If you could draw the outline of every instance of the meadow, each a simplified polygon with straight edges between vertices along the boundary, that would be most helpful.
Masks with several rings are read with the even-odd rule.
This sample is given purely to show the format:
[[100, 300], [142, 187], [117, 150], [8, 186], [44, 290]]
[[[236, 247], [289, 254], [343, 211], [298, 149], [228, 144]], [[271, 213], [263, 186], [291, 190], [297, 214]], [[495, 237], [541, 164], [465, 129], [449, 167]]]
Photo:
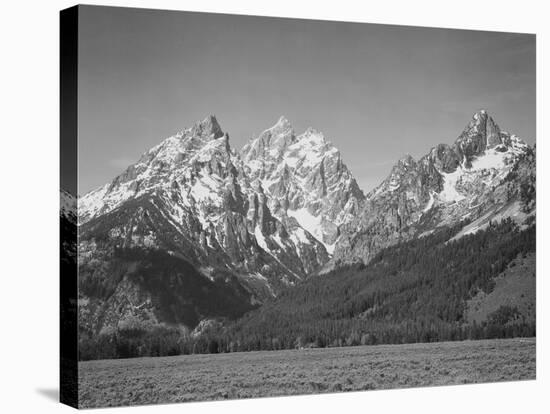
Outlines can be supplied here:
[[353, 347], [228, 353], [145, 358], [87, 361], [79, 363], [79, 407], [95, 407], [260, 397], [429, 386], [536, 379], [536, 338], [523, 339], [507, 339], [392, 345], [361, 346]]

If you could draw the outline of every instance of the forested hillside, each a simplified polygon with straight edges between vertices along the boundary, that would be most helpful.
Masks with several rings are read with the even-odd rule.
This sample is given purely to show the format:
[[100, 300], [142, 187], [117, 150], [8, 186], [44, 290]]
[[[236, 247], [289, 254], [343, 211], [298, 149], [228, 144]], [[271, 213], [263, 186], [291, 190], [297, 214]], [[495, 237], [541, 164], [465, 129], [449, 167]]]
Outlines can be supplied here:
[[[150, 354], [151, 341], [162, 341], [164, 348], [156, 347], [154, 354], [201, 353], [280, 349], [308, 347], [347, 346], [365, 344], [424, 342], [536, 335], [534, 322], [525, 318], [515, 309], [503, 305], [480, 323], [467, 323], [465, 316], [467, 301], [481, 291], [489, 294], [494, 287], [494, 280], [517, 257], [535, 251], [536, 225], [522, 229], [511, 220], [507, 219], [499, 223], [493, 223], [485, 230], [448, 242], [464, 224], [441, 230], [434, 234], [384, 249], [367, 265], [350, 265], [311, 279], [283, 292], [279, 297], [248, 313], [238, 320], [215, 323], [195, 335], [177, 333], [175, 329], [170, 331], [170, 339], [153, 337], [145, 332], [134, 331], [129, 340], [125, 332], [110, 332], [110, 338], [98, 338], [103, 344], [108, 343], [111, 351], [93, 357], [133, 356]], [[130, 340], [135, 346], [128, 354], [122, 355], [115, 349]]]
[[535, 225], [521, 231], [510, 219], [501, 223], [492, 225], [486, 230], [445, 243], [456, 230], [445, 230], [436, 235], [422, 238], [385, 249], [367, 266], [357, 265], [336, 270], [327, 275], [307, 281], [296, 288], [284, 292], [279, 298], [248, 314], [228, 329], [225, 334], [218, 334], [222, 347], [227, 346], [241, 350], [283, 348], [307, 346], [332, 346], [387, 343], [422, 342], [447, 340], [488, 338], [535, 334], [534, 325], [504, 306], [492, 314], [483, 324], [465, 324], [465, 302], [480, 290], [490, 293], [494, 286], [494, 278], [500, 274], [515, 257], [535, 251]]

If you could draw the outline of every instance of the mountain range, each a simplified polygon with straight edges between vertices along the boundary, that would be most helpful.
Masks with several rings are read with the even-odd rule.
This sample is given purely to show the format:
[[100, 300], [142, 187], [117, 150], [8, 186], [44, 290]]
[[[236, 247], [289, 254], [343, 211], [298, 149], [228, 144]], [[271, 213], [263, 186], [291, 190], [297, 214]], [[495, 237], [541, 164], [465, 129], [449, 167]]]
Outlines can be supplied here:
[[484, 109], [476, 112], [464, 130], [452, 145], [441, 144], [434, 147], [417, 161], [408, 155], [398, 161], [387, 178], [367, 195], [360, 214], [355, 219], [347, 224], [334, 255], [334, 262], [368, 261], [381, 249], [396, 243], [427, 235], [443, 227], [448, 227], [466, 219], [470, 222], [455, 237], [473, 233], [488, 226], [491, 221], [499, 221], [510, 216], [518, 225], [536, 214], [535, 188], [536, 178], [536, 149], [530, 147], [517, 136], [501, 130]]
[[451, 228], [455, 229], [445, 243], [488, 229], [494, 223], [510, 218], [521, 230], [532, 226], [535, 218], [536, 150], [514, 135], [502, 130], [485, 110], [477, 111], [464, 130], [452, 144], [438, 144], [417, 161], [409, 155], [397, 161], [387, 178], [366, 195], [361, 190], [338, 149], [320, 132], [311, 128], [297, 135], [288, 120], [282, 117], [271, 127], [250, 140], [240, 151], [232, 148], [228, 133], [223, 130], [214, 116], [210, 116], [154, 146], [109, 183], [79, 198], [77, 212], [74, 199], [64, 193], [62, 215], [78, 223], [78, 245], [76, 250], [79, 276], [79, 332], [90, 337], [134, 323], [151, 326], [169, 325], [199, 332], [210, 321], [222, 318], [234, 319], [277, 298], [283, 293], [352, 264], [368, 264], [385, 249], [438, 234]]

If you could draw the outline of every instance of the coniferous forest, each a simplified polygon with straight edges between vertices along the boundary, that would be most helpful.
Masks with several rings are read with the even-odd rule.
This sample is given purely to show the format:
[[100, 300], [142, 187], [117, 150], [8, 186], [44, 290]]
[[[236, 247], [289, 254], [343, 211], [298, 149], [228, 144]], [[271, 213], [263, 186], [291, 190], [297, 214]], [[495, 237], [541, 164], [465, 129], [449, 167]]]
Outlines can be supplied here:
[[215, 320], [198, 333], [167, 326], [143, 327], [138, 324], [103, 333], [93, 338], [85, 337], [80, 340], [80, 359], [119, 358], [129, 357], [287, 349], [307, 347], [326, 347], [462, 340], [467, 339], [500, 338], [535, 335], [535, 323], [521, 315], [514, 307], [502, 306], [481, 323], [470, 322], [465, 319], [466, 301], [481, 291], [489, 293], [493, 290], [496, 277], [507, 268], [514, 259], [535, 252], [536, 225], [521, 229], [511, 219], [491, 224], [485, 230], [450, 241], [464, 223], [451, 228], [442, 229], [436, 233], [384, 249], [370, 263], [341, 266], [327, 274], [315, 276], [285, 291], [276, 298], [234, 320]]

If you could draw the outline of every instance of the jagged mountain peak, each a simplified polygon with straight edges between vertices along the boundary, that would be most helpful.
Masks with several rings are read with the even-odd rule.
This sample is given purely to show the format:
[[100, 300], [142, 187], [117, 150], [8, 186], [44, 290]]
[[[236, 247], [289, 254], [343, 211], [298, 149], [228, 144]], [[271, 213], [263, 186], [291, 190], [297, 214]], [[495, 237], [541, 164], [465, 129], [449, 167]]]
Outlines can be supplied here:
[[[498, 170], [514, 162], [520, 154], [524, 152], [528, 146], [519, 138], [506, 132], [502, 131], [485, 108], [475, 112], [464, 130], [452, 145], [442, 143], [431, 148], [429, 152], [417, 161], [410, 155], [406, 155], [398, 160], [385, 180], [371, 192], [369, 196], [376, 196], [388, 191], [393, 192], [398, 189], [407, 187], [412, 184], [417, 185], [417, 178], [410, 184], [411, 177], [419, 177], [425, 183], [429, 182], [431, 186], [430, 190], [423, 191], [424, 195], [434, 191], [439, 192], [443, 181], [448, 182], [454, 178], [447, 176], [451, 174], [474, 173], [479, 170], [488, 169]], [[451, 201], [462, 198], [453, 191]], [[404, 179], [408, 184], [403, 185]]]
[[294, 130], [291, 124], [286, 117], [281, 116], [277, 122], [271, 127], [263, 131], [256, 137], [251, 139], [243, 148], [241, 152], [245, 161], [249, 161], [266, 157], [278, 158], [288, 146], [295, 142], [296, 138]]
[[281, 116], [276, 124], [265, 130], [256, 137], [251, 139], [243, 148], [241, 153], [245, 161], [256, 161], [260, 159], [267, 160], [279, 161], [294, 157], [299, 155], [302, 159], [309, 159], [315, 154], [314, 158], [320, 163], [319, 155], [332, 153], [339, 154], [338, 150], [328, 141], [322, 132], [312, 127], [308, 127], [303, 133], [297, 136], [291, 124], [285, 116]]
[[224, 134], [214, 114], [210, 114], [202, 120], [195, 123], [191, 129], [191, 134], [195, 136], [199, 136], [203, 138], [207, 138], [216, 139], [222, 137]]
[[396, 174], [399, 175], [405, 173], [409, 170], [416, 168], [418, 162], [410, 154], [406, 154], [399, 158], [393, 166], [389, 175], [388, 179], [395, 176]]
[[414, 165], [416, 162], [414, 158], [409, 154], [406, 154], [400, 158], [397, 163], [398, 166], [405, 166]]
[[203, 120], [196, 122], [193, 126], [165, 139], [155, 146], [144, 153], [136, 163], [132, 164], [110, 182], [99, 188], [88, 193], [79, 199], [79, 222], [83, 223], [98, 215], [104, 214], [116, 208], [126, 201], [162, 189], [170, 188], [182, 180], [187, 182], [194, 181], [198, 176], [215, 174], [216, 180], [223, 180], [229, 175], [233, 175], [234, 166], [230, 163], [233, 156], [229, 143], [229, 135], [223, 132], [215, 116], [209, 115]]
[[297, 137], [297, 141], [300, 141], [309, 140], [310, 144], [313, 145], [324, 145], [328, 143], [323, 133], [320, 131], [312, 127], [308, 127], [303, 134], [302, 134]]
[[481, 119], [489, 117], [488, 111], [486, 109], [482, 108], [481, 108], [473, 114], [472, 118], [475, 119]]
[[501, 132], [500, 128], [486, 110], [483, 109], [476, 112], [464, 130], [455, 142], [455, 147], [457, 147], [458, 151], [463, 153], [466, 158], [469, 162], [471, 157], [479, 154], [487, 149], [493, 148], [503, 143], [505, 138]]
[[495, 126], [496, 124], [493, 118], [491, 117], [486, 109], [480, 109], [473, 114], [471, 119], [465, 128], [461, 135], [461, 136], [471, 134], [482, 134], [486, 132], [487, 126]]
[[282, 128], [292, 128], [292, 126], [289, 120], [283, 115], [281, 115], [275, 125], [272, 127], [270, 128], [277, 128], [275, 127]]
[[263, 189], [267, 198], [267, 202], [274, 215], [284, 221], [293, 218], [331, 253], [341, 225], [348, 222], [357, 210], [359, 204], [364, 197], [353, 176], [344, 163], [338, 149], [327, 140], [323, 133], [311, 127], [297, 136], [288, 121], [283, 116], [277, 124], [261, 133], [258, 137], [251, 140], [242, 150], [243, 159], [246, 163], [245, 170], [251, 180], [257, 179], [261, 181]]
[[506, 154], [505, 158], [515, 153], [522, 152], [529, 146], [518, 137], [503, 130], [499, 126], [489, 114], [486, 110], [480, 110], [474, 114], [471, 120], [452, 146], [451, 149], [458, 159], [459, 163], [465, 168], [471, 168], [474, 161], [479, 158], [494, 155], [494, 153]]
[[275, 124], [270, 127], [262, 132], [258, 137], [265, 137], [269, 135], [273, 136], [286, 135], [294, 135], [294, 130], [292, 125], [290, 121], [283, 115], [281, 115]]

